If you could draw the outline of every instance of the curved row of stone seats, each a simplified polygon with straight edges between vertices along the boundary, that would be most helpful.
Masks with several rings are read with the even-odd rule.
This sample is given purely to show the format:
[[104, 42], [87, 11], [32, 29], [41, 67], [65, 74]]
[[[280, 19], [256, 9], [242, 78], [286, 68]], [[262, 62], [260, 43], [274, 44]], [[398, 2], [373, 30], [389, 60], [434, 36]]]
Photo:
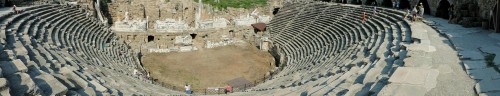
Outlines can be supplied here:
[[[326, 95], [360, 95], [377, 94], [384, 86], [393, 71], [399, 66], [404, 64], [403, 60], [406, 56], [406, 49], [403, 45], [410, 43], [411, 39], [408, 22], [402, 19], [402, 12], [392, 9], [378, 8], [376, 14], [373, 7], [367, 6], [345, 5], [332, 3], [315, 2], [311, 3], [295, 3], [287, 5], [283, 8], [269, 24], [269, 29], [274, 46], [279, 46], [280, 54], [285, 56], [285, 68], [264, 83], [258, 85], [247, 92], [253, 94], [286, 95], [295, 94]], [[368, 18], [363, 24], [361, 18], [363, 12], [366, 12]], [[288, 6], [294, 6], [289, 9]]]
[[0, 20], [1, 27], [0, 50], [0, 64], [1, 72], [0, 79], [1, 95], [74, 95], [78, 94], [83, 95], [152, 95], [183, 94], [179, 92], [169, 90], [141, 77], [132, 74], [133, 70], [139, 67], [137, 60], [136, 55], [132, 53], [124, 43], [116, 41], [116, 36], [95, 18], [85, 16], [86, 10], [81, 9], [77, 6], [51, 5], [40, 5], [31, 7], [24, 10], [19, 14], [10, 13], [6, 15], [1, 15]]

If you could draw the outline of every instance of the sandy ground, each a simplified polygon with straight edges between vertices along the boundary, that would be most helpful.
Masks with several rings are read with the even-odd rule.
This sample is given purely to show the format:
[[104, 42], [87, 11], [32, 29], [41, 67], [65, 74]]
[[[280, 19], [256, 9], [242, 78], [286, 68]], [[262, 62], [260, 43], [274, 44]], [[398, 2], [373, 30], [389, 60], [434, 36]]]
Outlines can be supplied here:
[[272, 60], [272, 56], [267, 52], [259, 51], [256, 47], [244, 48], [233, 46], [226, 46], [210, 49], [205, 49], [198, 51], [179, 53], [168, 53], [160, 54], [156, 53], [152, 54], [146, 54], [143, 58], [143, 64], [145, 68], [151, 72], [151, 76], [161, 82], [180, 87], [187, 83], [191, 85], [193, 89], [204, 89], [208, 87], [223, 87], [226, 81], [240, 77], [244, 77], [248, 80], [252, 82], [256, 80], [260, 80], [274, 65], [271, 64]]

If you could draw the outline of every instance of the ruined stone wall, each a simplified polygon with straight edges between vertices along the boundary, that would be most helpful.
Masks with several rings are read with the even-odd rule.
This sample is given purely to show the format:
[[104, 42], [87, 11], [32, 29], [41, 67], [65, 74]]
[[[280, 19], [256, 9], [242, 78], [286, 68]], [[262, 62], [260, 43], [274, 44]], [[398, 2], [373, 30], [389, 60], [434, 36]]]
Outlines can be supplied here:
[[[148, 28], [154, 28], [154, 24], [156, 20], [161, 20], [170, 19], [181, 20], [189, 24], [189, 26], [194, 27], [195, 25], [195, 15], [197, 11], [198, 3], [193, 0], [167, 0], [150, 0], [115, 0], [113, 3], [109, 4], [109, 8], [112, 19], [113, 22], [123, 20], [125, 12], [129, 11], [129, 19], [131, 20], [140, 19], [144, 19], [148, 17], [149, 24]], [[233, 17], [239, 16], [242, 14], [246, 14], [250, 13], [255, 9], [230, 8], [225, 9], [227, 10], [219, 10], [212, 7], [204, 3], [202, 14], [200, 19], [202, 21], [220, 17], [225, 18], [229, 20]], [[269, 8], [266, 7], [262, 8], [258, 8], [260, 14], [270, 14], [272, 9], [273, 8]]]

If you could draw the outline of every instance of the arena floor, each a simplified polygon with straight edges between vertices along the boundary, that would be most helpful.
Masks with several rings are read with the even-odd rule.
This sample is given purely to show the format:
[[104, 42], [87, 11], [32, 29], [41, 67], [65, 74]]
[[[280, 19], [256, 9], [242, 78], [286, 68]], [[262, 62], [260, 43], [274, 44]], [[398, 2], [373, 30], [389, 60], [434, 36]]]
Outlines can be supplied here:
[[261, 51], [254, 47], [248, 48], [243, 48], [235, 46], [225, 46], [220, 48], [205, 49], [191, 52], [175, 53], [167, 53], [161, 54], [157, 53], [149, 54], [145, 54], [142, 61], [145, 68], [151, 72], [151, 76], [161, 82], [176, 86], [181, 86], [177, 88], [182, 88], [186, 83], [191, 84], [193, 89], [204, 89], [210, 87], [223, 87], [226, 81], [240, 77], [244, 77], [248, 80], [252, 82], [256, 80], [261, 80], [266, 73], [273, 68], [272, 62], [272, 56], [267, 52]]

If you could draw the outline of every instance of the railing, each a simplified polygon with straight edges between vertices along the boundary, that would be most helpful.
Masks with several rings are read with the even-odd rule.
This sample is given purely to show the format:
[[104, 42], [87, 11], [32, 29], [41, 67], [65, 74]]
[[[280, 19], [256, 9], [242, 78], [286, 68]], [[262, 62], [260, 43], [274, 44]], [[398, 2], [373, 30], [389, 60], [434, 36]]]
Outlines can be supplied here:
[[[265, 76], [265, 75], [261, 78], [253, 81], [252, 84], [244, 84], [240, 86], [232, 86], [232, 88], [231, 92], [245, 92], [245, 90], [249, 89], [259, 84], [264, 82], [273, 76], [274, 74], [280, 72], [277, 70], [269, 76]], [[211, 88], [197, 89], [191, 89], [192, 93], [192, 94], [203, 95], [210, 95], [225, 94], [225, 87], [209, 87]], [[150, 81], [152, 84], [159, 85], [163, 87], [171, 90], [185, 92], [185, 90], [184, 86], [177, 86], [157, 81], [158, 79], [149, 78], [145, 78], [146, 81]], [[139, 76], [139, 78], [142, 78], [144, 76]]]

